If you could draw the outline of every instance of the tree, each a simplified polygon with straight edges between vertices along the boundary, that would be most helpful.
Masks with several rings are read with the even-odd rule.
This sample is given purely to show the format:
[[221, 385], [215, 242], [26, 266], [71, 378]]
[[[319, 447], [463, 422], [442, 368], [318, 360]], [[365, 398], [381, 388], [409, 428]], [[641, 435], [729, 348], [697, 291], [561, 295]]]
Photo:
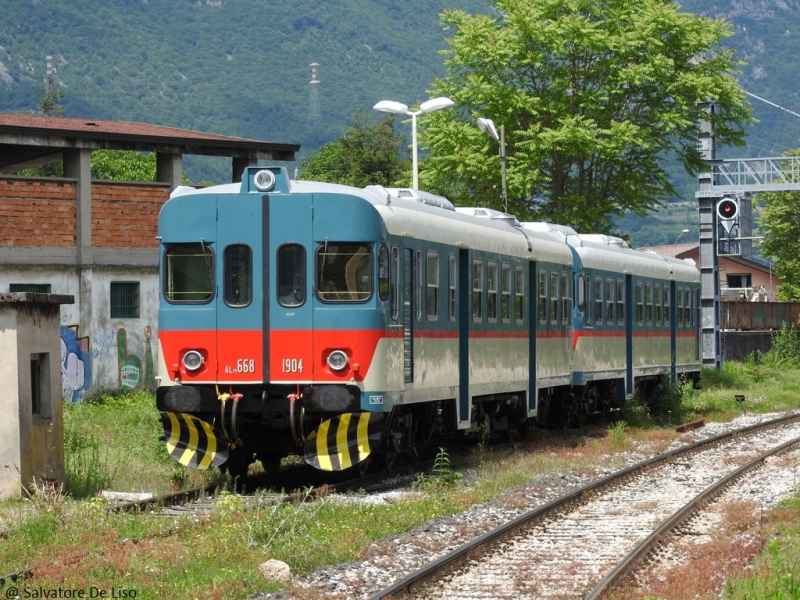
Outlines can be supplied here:
[[394, 133], [394, 119], [392, 115], [387, 115], [376, 125], [371, 125], [367, 114], [360, 112], [354, 116], [354, 125], [346, 129], [338, 141], [327, 143], [308, 157], [302, 164], [302, 175], [304, 179], [339, 183], [359, 187], [370, 185], [396, 186], [402, 181], [409, 178], [408, 158], [401, 158], [402, 148], [405, 143], [405, 136]]
[[[471, 16], [460, 10], [446, 10], [441, 17], [445, 27], [455, 30], [445, 54], [446, 77], [436, 81], [432, 93], [453, 98], [460, 115], [433, 113], [420, 120], [422, 142], [431, 151], [421, 168], [422, 187], [432, 189], [461, 204], [500, 206], [500, 168], [497, 143], [476, 127], [476, 117], [492, 118], [498, 130], [502, 124], [506, 132], [509, 210], [524, 219], [536, 219], [572, 225], [579, 230], [610, 233], [612, 217], [630, 211], [642, 215], [662, 205], [675, 194], [664, 169], [668, 159], [678, 159], [688, 173], [696, 175], [702, 164], [697, 147], [697, 121], [709, 116], [719, 144], [742, 144], [745, 125], [751, 122], [749, 106], [734, 77], [740, 65], [730, 50], [716, 46], [731, 33], [728, 23], [683, 13], [668, 0], [497, 0], [492, 14]], [[717, 105], [711, 116], [702, 112], [708, 100]]]
[[[759, 253], [763, 256], [775, 259], [774, 272], [782, 282], [777, 295], [779, 301], [800, 301], [800, 254], [798, 250], [800, 246], [800, 192], [771, 192], [757, 194], [758, 204], [763, 204], [758, 221], [764, 237], [760, 245]], [[800, 148], [783, 154], [787, 156], [800, 156]]]

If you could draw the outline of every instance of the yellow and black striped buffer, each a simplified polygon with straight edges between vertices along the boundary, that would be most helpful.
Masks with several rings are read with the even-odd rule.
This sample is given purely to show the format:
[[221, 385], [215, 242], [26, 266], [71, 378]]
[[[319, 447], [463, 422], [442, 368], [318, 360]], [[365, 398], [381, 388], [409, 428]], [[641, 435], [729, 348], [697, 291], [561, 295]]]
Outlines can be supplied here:
[[228, 458], [229, 449], [223, 438], [217, 434], [212, 426], [207, 422], [186, 413], [162, 412], [160, 417], [165, 433], [165, 438], [168, 452], [172, 458], [181, 464], [194, 469], [203, 470], [223, 464]]
[[384, 417], [379, 413], [361, 412], [359, 413], [344, 413], [323, 422], [306, 437], [304, 448], [305, 459], [308, 464], [325, 471], [341, 471], [353, 466], [366, 459], [374, 449], [380, 446]]

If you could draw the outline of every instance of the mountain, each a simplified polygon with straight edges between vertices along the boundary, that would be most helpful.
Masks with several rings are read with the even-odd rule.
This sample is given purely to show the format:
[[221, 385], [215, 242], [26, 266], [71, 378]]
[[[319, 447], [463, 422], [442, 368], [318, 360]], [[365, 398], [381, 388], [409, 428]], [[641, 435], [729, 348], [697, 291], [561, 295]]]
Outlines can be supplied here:
[[[413, 0], [401, 3], [390, 0], [320, 2], [301, 0], [267, 2], [255, 0], [5, 0], [0, 21], [0, 111], [15, 112], [37, 108], [46, 71], [46, 55], [51, 54], [56, 79], [63, 87], [65, 116], [138, 121], [270, 141], [302, 144], [306, 153], [338, 137], [357, 109], [369, 110], [378, 100], [391, 99], [411, 105], [429, 97], [426, 91], [435, 77], [444, 74], [443, 58], [437, 53], [446, 46], [438, 15], [445, 6], [456, 6], [472, 12], [487, 11], [483, 0], [458, 0], [444, 3]], [[318, 103], [320, 125], [309, 126], [311, 63], [319, 63]]]
[[[0, 24], [0, 112], [18, 112], [37, 109], [46, 70], [46, 55], [51, 55], [56, 81], [63, 87], [65, 116], [138, 121], [277, 142], [302, 144], [301, 159], [326, 142], [336, 140], [358, 110], [369, 111], [378, 100], [389, 99], [412, 105], [428, 98], [432, 82], [444, 73], [442, 53], [449, 32], [442, 30], [438, 16], [444, 8], [459, 8], [471, 13], [490, 12], [485, 0], [406, 0], [340, 0], [336, 2], [296, 0], [3, 0]], [[726, 41], [746, 63], [741, 76], [742, 87], [749, 92], [800, 114], [800, 61], [795, 60], [795, 48], [800, 37], [800, 0], [687, 0], [683, 11], [730, 20], [736, 34]], [[764, 102], [750, 98], [759, 124], [751, 128], [746, 148], [719, 148], [719, 157], [775, 156], [800, 145], [800, 118]], [[193, 158], [185, 164], [190, 178], [219, 180], [225, 179], [228, 167], [212, 159]], [[317, 90], [318, 124], [311, 123], [311, 63], [320, 64]], [[692, 202], [696, 184], [693, 179], [676, 171], [681, 200]]]

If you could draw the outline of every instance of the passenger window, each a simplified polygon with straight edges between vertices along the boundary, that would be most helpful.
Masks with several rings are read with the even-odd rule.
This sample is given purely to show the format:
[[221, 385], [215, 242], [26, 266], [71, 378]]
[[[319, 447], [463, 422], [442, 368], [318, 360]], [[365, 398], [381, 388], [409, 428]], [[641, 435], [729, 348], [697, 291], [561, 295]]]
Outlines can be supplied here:
[[553, 325], [558, 323], [558, 317], [559, 295], [558, 272], [552, 271], [550, 275], [550, 321]]
[[390, 278], [389, 259], [389, 253], [388, 249], [385, 245], [381, 245], [379, 252], [378, 269], [378, 282], [379, 296], [380, 300], [385, 302], [389, 296], [389, 282]]
[[172, 245], [165, 250], [164, 261], [164, 274], [163, 289], [167, 301], [174, 303], [208, 303], [213, 296], [215, 287], [214, 280], [214, 258], [212, 250], [206, 243], [196, 243]]
[[602, 325], [604, 312], [603, 293], [603, 282], [602, 277], [595, 277], [594, 284], [595, 301], [594, 304], [594, 312], [596, 324]]
[[655, 298], [654, 296], [655, 306], [655, 325], [661, 325], [662, 313], [662, 305], [663, 301], [662, 296], [662, 288], [660, 284], [656, 284], [654, 290]]
[[303, 246], [296, 244], [287, 244], [279, 248], [277, 254], [277, 291], [279, 304], [285, 307], [296, 307], [302, 305], [306, 298], [306, 252]]
[[487, 266], [487, 317], [490, 322], [496, 322], [497, 318], [497, 300], [498, 292], [497, 269], [497, 263], [490, 261]]
[[422, 301], [423, 279], [422, 258], [422, 254], [421, 250], [416, 250], [415, 255], [414, 273], [416, 274], [415, 281], [415, 304], [416, 308], [415, 312], [416, 320], [421, 320], [422, 312]]
[[646, 312], [646, 321], [648, 325], [652, 324], [653, 318], [653, 294], [652, 283], [648, 282], [646, 285], [645, 310]]
[[670, 324], [670, 288], [665, 285], [664, 288], [664, 302], [663, 317], [664, 325], [667, 326]]
[[606, 279], [605, 302], [606, 308], [606, 324], [613, 326], [614, 324], [614, 307], [615, 301], [614, 280], [609, 278], [610, 279]]
[[678, 288], [676, 296], [677, 301], [676, 304], [676, 326], [683, 326], [683, 288]]
[[427, 319], [433, 321], [438, 320], [439, 296], [439, 265], [438, 254], [435, 252], [428, 252], [427, 257], [427, 286], [426, 293]]
[[545, 323], [548, 312], [548, 288], [547, 284], [548, 280], [546, 271], [542, 270], [539, 272], [538, 291], [539, 297], [538, 314], [539, 322], [543, 324]]
[[617, 279], [617, 321], [619, 325], [625, 325], [625, 281], [622, 279]]
[[521, 324], [524, 320], [524, 297], [525, 293], [524, 282], [524, 271], [522, 267], [515, 267], [515, 305], [514, 309], [516, 322]]
[[571, 324], [571, 297], [570, 274], [567, 272], [562, 272], [561, 277], [561, 287], [562, 309], [562, 324]]
[[456, 319], [456, 303], [457, 277], [456, 258], [452, 254], [449, 259], [449, 320], [453, 323]]
[[644, 287], [642, 282], [636, 282], [636, 316], [637, 324], [642, 325], [644, 317]]
[[479, 260], [473, 260], [472, 279], [473, 283], [472, 298], [472, 315], [474, 321], [479, 322], [482, 320], [483, 283], [483, 263]]
[[370, 248], [366, 244], [326, 242], [318, 247], [316, 265], [317, 297], [324, 302], [364, 302], [370, 299], [372, 295], [372, 256]]
[[399, 301], [400, 279], [399, 248], [393, 245], [391, 253], [390, 278], [390, 298], [391, 316], [392, 320], [397, 321], [399, 318]]
[[580, 275], [578, 279], [578, 287], [577, 291], [578, 305], [578, 311], [582, 318], [585, 314], [585, 300], [586, 302], [585, 293], [586, 295], [585, 286], [585, 275]]
[[501, 288], [501, 316], [504, 322], [509, 322], [511, 318], [511, 289], [511, 266], [506, 263], [502, 263]]
[[684, 311], [684, 322], [687, 327], [692, 324], [691, 313], [691, 291], [689, 288], [685, 288]]

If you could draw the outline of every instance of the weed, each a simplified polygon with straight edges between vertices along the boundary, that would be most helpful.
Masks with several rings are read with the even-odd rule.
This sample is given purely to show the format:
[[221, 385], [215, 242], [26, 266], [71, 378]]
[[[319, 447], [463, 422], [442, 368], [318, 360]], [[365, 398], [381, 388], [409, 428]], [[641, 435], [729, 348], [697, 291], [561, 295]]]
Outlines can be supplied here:
[[414, 489], [426, 491], [440, 491], [457, 485], [463, 478], [463, 474], [452, 470], [449, 456], [445, 448], [442, 447], [437, 454], [430, 475], [420, 474], [417, 478], [413, 485]]
[[618, 421], [609, 426], [609, 445], [612, 450], [623, 450], [629, 448], [631, 444], [628, 438], [628, 424], [624, 421]]

